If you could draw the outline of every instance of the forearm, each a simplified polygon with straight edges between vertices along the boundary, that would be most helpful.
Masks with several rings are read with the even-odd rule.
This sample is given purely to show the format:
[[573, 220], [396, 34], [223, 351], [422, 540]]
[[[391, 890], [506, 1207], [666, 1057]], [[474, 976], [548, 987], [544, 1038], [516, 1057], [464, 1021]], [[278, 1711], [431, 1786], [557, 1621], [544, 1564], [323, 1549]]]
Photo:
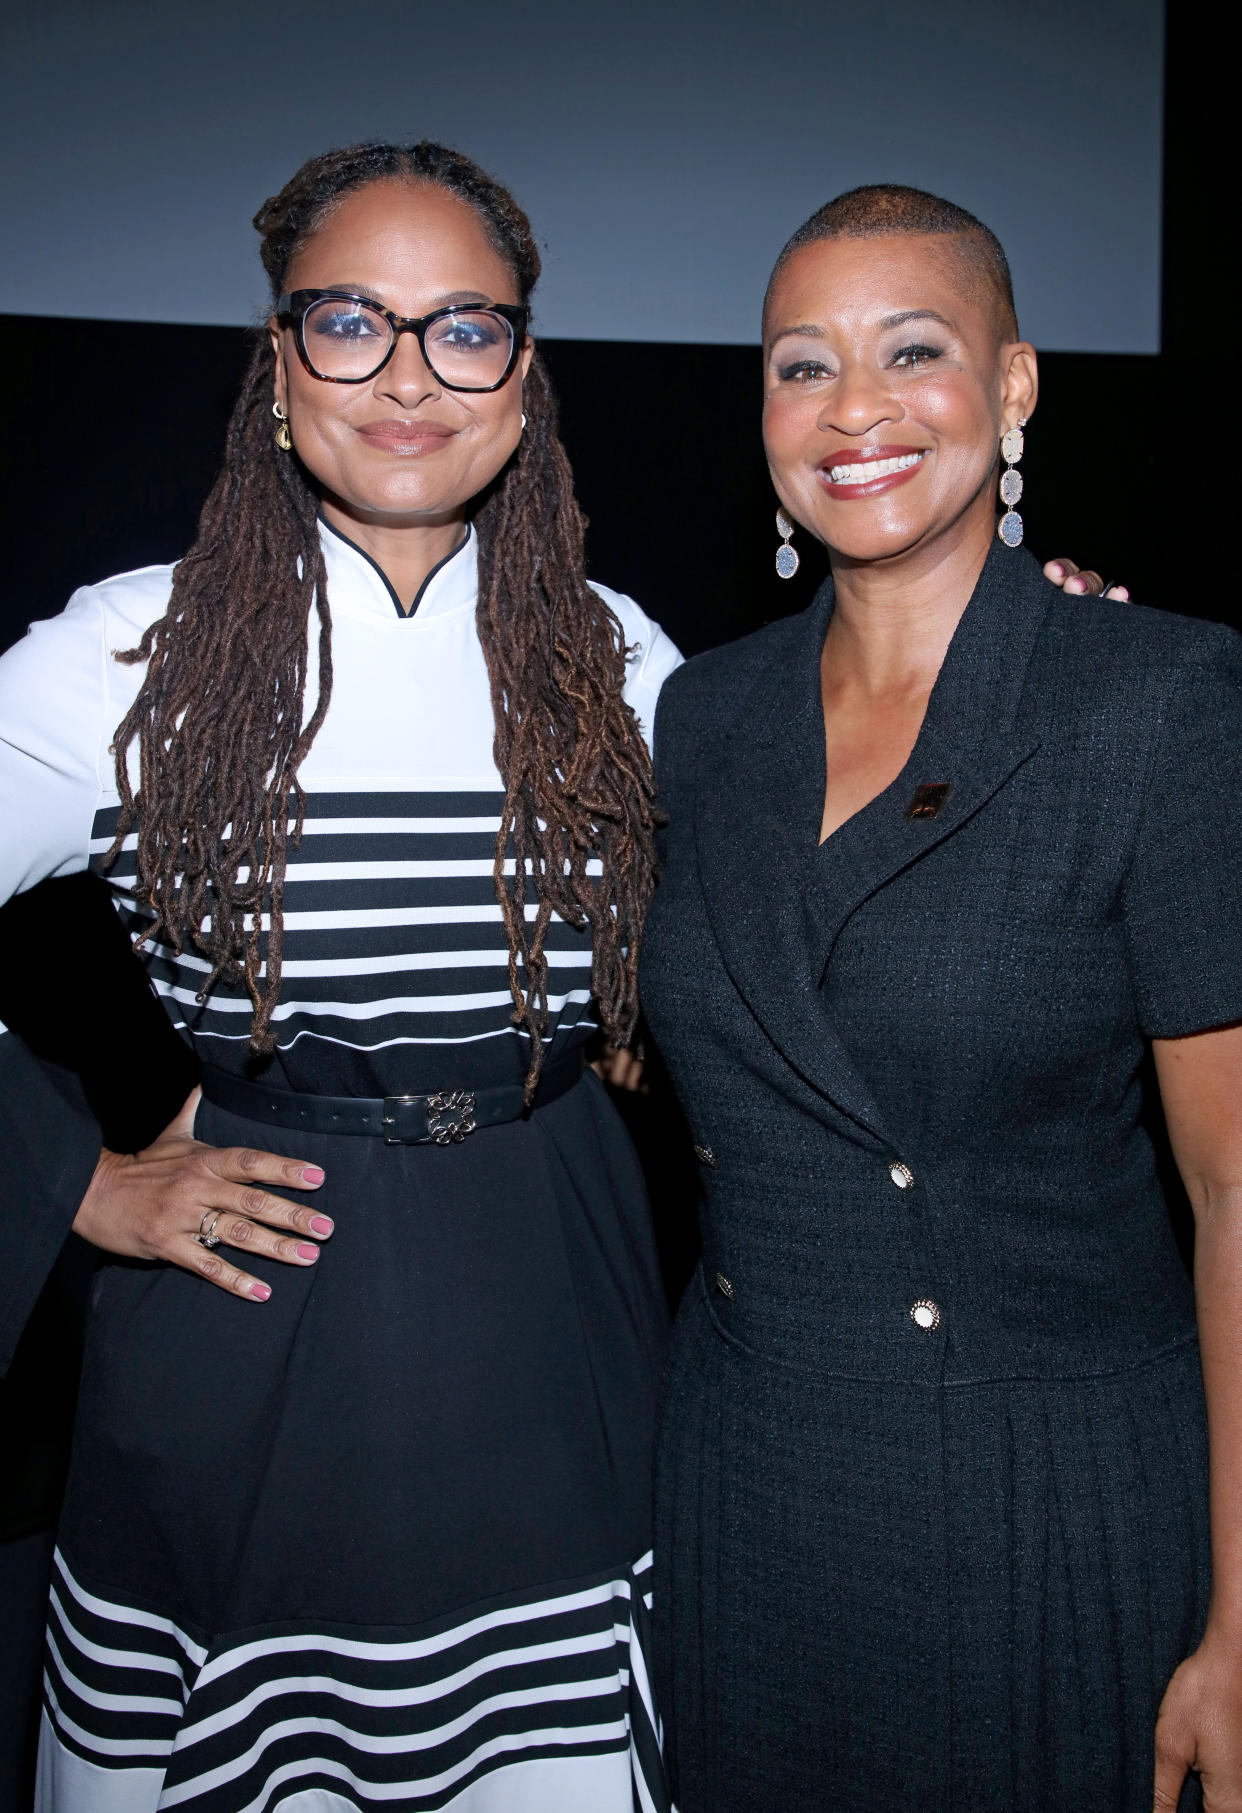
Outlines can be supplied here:
[[1239, 1332], [1242, 1328], [1242, 1186], [1194, 1189], [1196, 1226], [1195, 1281], [1199, 1334], [1208, 1417], [1210, 1464], [1210, 1505], [1213, 1572], [1210, 1629], [1242, 1642], [1242, 1352], [1239, 1347]]
[[0, 1033], [0, 1362], [0, 1373], [6, 1369], [26, 1320], [69, 1231], [72, 1220], [92, 1178], [100, 1153], [100, 1131], [75, 1077], [37, 1062], [12, 1034]]

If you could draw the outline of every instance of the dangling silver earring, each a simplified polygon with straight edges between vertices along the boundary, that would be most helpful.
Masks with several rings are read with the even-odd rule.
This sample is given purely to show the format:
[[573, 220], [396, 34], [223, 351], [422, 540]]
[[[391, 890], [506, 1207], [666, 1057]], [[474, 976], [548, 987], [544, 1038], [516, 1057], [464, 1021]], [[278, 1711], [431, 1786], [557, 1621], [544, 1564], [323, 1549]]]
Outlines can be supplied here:
[[1017, 462], [1022, 458], [1024, 450], [1023, 431], [1028, 418], [1021, 418], [1018, 426], [1007, 431], [1001, 441], [1002, 454], [1008, 465], [1000, 480], [999, 493], [1001, 501], [1006, 507], [1006, 513], [1001, 519], [998, 526], [999, 537], [1007, 546], [1016, 548], [1023, 540], [1024, 527], [1021, 515], [1014, 508], [1021, 499], [1024, 487], [1022, 475], [1016, 470]]
[[776, 571], [779, 577], [785, 580], [792, 579], [797, 572], [800, 564], [799, 554], [790, 544], [795, 525], [781, 506], [776, 513], [776, 525], [779, 533], [783, 538], [783, 545], [778, 548], [775, 558]]
[[280, 424], [275, 436], [275, 442], [279, 449], [286, 452], [292, 451], [293, 442], [285, 413], [278, 402], [274, 402], [272, 406], [272, 412]]

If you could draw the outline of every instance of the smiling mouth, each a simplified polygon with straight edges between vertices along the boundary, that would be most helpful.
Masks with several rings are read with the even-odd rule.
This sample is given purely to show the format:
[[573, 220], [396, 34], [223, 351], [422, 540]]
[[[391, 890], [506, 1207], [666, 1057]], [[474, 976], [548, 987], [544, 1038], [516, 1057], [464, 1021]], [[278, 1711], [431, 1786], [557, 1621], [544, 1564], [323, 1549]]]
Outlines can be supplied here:
[[824, 468], [831, 482], [838, 485], [859, 485], [869, 483], [888, 475], [908, 470], [919, 464], [924, 457], [926, 450], [902, 454], [898, 456], [846, 464], [837, 464]]

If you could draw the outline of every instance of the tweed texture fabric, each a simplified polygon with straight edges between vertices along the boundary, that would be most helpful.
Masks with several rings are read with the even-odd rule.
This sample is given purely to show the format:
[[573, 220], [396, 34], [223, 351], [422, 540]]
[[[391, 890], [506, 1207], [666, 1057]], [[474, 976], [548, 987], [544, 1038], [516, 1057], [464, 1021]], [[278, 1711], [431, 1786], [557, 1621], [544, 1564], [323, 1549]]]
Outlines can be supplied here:
[[[660, 1442], [656, 1600], [661, 1698], [681, 1813], [885, 1813], [902, 1807], [1018, 1813], [1049, 1807], [1149, 1813], [1154, 1719], [1164, 1685], [1201, 1630], [1209, 1587], [1205, 1429], [1192, 1300], [1139, 1111], [1146, 1044], [1242, 1019], [1242, 640], [1229, 631], [1134, 607], [1063, 599], [1028, 554], [996, 545], [953, 640], [910, 760], [894, 784], [819, 847], [826, 764], [817, 662], [834, 601], [829, 584], [806, 613], [691, 663], [667, 686], [657, 720], [656, 763], [669, 821], [665, 873], [644, 942], [644, 1003], [704, 1162], [703, 1261], [680, 1310]], [[908, 816], [918, 787], [948, 788], [934, 816]]]

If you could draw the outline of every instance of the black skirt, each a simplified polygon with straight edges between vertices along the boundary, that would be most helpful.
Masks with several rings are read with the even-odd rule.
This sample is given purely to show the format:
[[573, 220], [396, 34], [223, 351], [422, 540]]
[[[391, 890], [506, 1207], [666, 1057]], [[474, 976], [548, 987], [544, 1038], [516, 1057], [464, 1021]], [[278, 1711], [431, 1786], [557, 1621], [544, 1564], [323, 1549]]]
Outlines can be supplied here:
[[274, 1292], [265, 1306], [238, 1300], [175, 1268], [118, 1262], [104, 1267], [94, 1304], [52, 1613], [39, 1807], [69, 1813], [189, 1806], [204, 1813], [369, 1807], [546, 1813], [666, 1805], [645, 1671], [653, 1405], [666, 1336], [663, 1300], [637, 1158], [601, 1084], [591, 1073], [565, 1096], [522, 1121], [474, 1133], [460, 1146], [389, 1147], [376, 1139], [282, 1133], [202, 1104], [195, 1133], [213, 1145], [254, 1145], [323, 1165], [327, 1180], [314, 1199], [336, 1225], [312, 1269], [245, 1259]]

